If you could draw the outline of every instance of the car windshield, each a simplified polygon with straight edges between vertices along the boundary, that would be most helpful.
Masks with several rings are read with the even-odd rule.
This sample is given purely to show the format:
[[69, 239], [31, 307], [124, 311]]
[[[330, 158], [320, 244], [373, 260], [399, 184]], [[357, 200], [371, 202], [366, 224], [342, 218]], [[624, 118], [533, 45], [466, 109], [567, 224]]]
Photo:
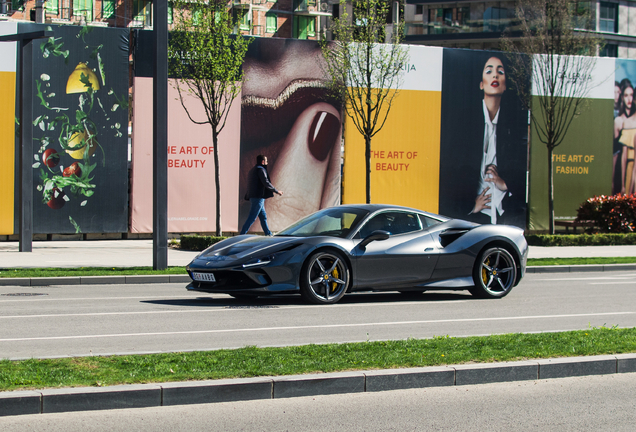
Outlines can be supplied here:
[[276, 236], [296, 236], [300, 237], [323, 236], [330, 236], [342, 238], [346, 237], [350, 232], [356, 228], [362, 219], [369, 213], [367, 210], [351, 208], [341, 208], [337, 207], [319, 211], [297, 222], [285, 229], [279, 232]]

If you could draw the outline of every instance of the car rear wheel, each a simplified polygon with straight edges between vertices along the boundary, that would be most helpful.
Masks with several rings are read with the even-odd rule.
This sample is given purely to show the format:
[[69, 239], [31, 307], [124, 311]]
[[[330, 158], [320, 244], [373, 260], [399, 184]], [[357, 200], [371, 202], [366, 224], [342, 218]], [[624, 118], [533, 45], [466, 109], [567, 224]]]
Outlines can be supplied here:
[[515, 262], [512, 256], [506, 249], [499, 247], [494, 247], [483, 250], [480, 254], [475, 264], [473, 271], [474, 288], [470, 290], [471, 294], [480, 298], [501, 298], [507, 295], [514, 286], [517, 275], [517, 270]]
[[300, 278], [300, 282], [301, 294], [305, 300], [317, 304], [333, 304], [340, 300], [345, 294], [349, 284], [350, 271], [347, 264], [341, 255], [334, 251], [317, 251], [308, 258], [303, 267]]

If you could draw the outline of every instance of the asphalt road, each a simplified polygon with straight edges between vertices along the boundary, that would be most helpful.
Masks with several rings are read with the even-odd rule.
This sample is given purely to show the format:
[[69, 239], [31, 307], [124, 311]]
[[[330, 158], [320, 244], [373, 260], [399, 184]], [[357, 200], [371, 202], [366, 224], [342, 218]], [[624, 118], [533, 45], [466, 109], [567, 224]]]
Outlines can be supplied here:
[[338, 431], [592, 431], [633, 431], [636, 420], [636, 399], [633, 392], [636, 387], [636, 373], [468, 386], [445, 387], [295, 398], [153, 408], [78, 412], [8, 417], [0, 417], [0, 429], [5, 432], [22, 431], [47, 431], [52, 432], [181, 430], [194, 431]]
[[594, 326], [636, 327], [636, 272], [615, 272], [600, 273], [530, 274], [506, 298], [499, 300], [475, 300], [466, 292], [427, 293], [411, 296], [395, 293], [352, 294], [333, 306], [316, 306], [303, 303], [299, 297], [281, 297], [258, 300], [248, 303], [223, 295], [207, 295], [187, 292], [182, 284], [24, 287], [0, 287], [0, 358], [25, 358], [199, 350], [242, 347], [247, 345], [274, 346], [320, 343], [431, 337], [437, 335], [459, 336], [517, 332], [538, 332], [583, 329]]

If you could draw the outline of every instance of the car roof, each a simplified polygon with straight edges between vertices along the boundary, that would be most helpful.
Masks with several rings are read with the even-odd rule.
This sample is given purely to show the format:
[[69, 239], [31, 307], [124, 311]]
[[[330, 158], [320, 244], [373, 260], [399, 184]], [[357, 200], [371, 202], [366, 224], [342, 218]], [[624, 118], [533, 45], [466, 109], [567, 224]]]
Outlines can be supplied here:
[[336, 207], [345, 208], [358, 209], [362, 209], [368, 211], [372, 213], [383, 210], [388, 210], [409, 211], [429, 215], [436, 218], [440, 218], [446, 220], [451, 219], [447, 217], [426, 211], [413, 208], [396, 205], [386, 204], [346, 204]]

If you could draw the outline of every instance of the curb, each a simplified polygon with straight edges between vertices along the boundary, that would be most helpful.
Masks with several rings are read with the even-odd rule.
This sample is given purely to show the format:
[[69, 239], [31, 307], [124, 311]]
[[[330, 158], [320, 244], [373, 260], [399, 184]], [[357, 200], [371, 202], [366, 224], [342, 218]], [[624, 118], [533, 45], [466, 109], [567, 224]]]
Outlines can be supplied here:
[[565, 265], [539, 266], [530, 266], [526, 268], [526, 273], [563, 273], [586, 272], [596, 272], [619, 271], [631, 271], [636, 270], [636, 264], [613, 264], [597, 265], [591, 264], [593, 265], [573, 265], [569, 266]]
[[636, 353], [628, 354], [596, 356], [482, 364], [470, 364], [388, 370], [360, 371], [290, 376], [162, 383], [152, 384], [52, 389], [6, 392], [0, 392], [0, 417], [18, 415], [129, 408], [137, 408], [284, 398], [383, 391], [446, 386], [453, 386], [611, 374], [636, 372]]
[[[128, 275], [126, 276], [82, 276], [62, 277], [12, 278], [0, 278], [0, 286], [39, 286], [64, 285], [130, 284], [173, 283], [188, 283], [192, 281], [189, 275]], [[577, 265], [567, 266], [563, 265], [543, 266], [530, 266], [526, 268], [526, 273], [563, 273], [586, 272], [631, 271], [636, 270], [636, 264], [608, 264], [606, 265]]]
[[182, 275], [137, 275], [115, 276], [88, 276], [56, 277], [14, 278], [0, 278], [0, 286], [39, 286], [62, 285], [85, 285], [118, 284], [140, 284], [163, 283], [188, 283], [192, 281], [188, 274]]

